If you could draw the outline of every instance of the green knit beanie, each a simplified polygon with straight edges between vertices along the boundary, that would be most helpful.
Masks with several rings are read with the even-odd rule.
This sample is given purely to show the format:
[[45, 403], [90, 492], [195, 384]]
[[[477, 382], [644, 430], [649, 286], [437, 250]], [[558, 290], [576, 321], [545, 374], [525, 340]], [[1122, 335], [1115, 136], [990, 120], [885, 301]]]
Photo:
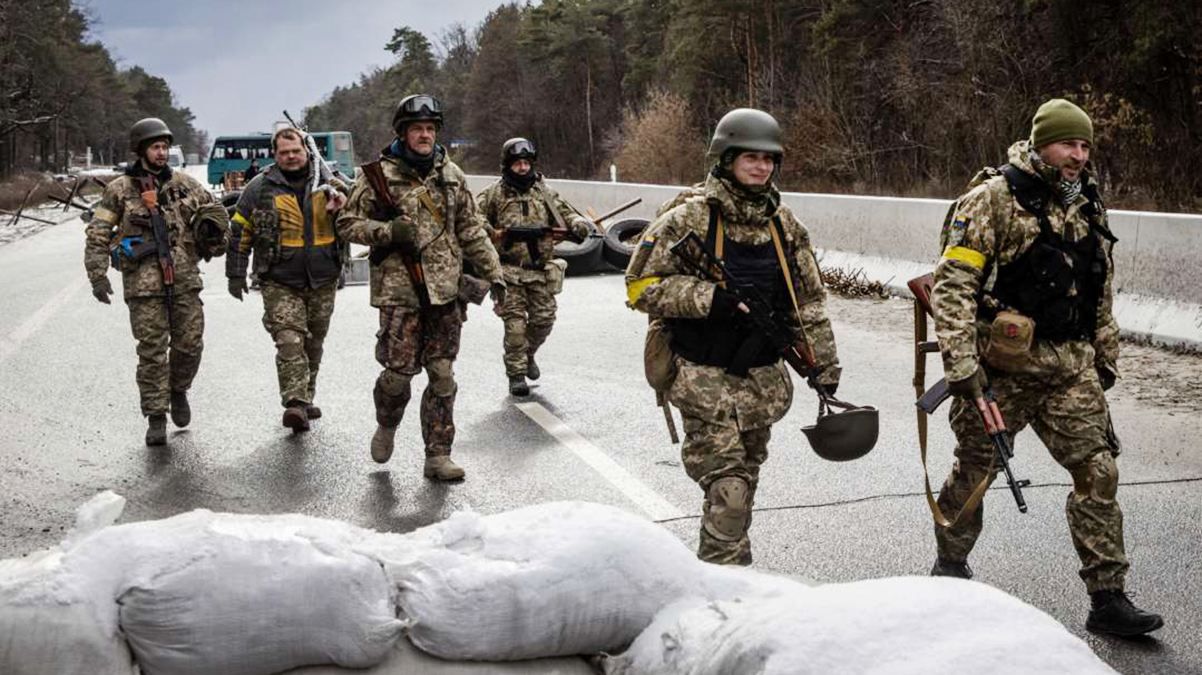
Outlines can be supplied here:
[[1064, 99], [1051, 99], [1039, 107], [1033, 119], [1030, 139], [1033, 148], [1039, 148], [1053, 142], [1072, 139], [1086, 140], [1093, 143], [1093, 125], [1086, 112], [1076, 105]]

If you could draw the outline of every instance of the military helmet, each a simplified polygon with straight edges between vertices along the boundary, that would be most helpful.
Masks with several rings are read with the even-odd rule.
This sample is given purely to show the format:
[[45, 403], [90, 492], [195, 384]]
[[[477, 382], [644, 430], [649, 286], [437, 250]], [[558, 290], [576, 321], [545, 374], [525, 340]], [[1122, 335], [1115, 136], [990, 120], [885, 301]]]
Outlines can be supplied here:
[[526, 138], [516, 137], [508, 140], [503, 144], [501, 154], [501, 168], [507, 168], [515, 161], [519, 159], [526, 159], [532, 162], [537, 161], [537, 151], [533, 143]]
[[426, 94], [415, 94], [404, 97], [398, 104], [393, 116], [392, 123], [393, 128], [398, 134], [402, 134], [404, 126], [409, 123], [419, 121], [432, 121], [436, 124], [436, 128], [441, 128], [443, 121], [443, 112], [441, 103], [437, 98]]
[[739, 108], [729, 112], [722, 117], [716, 127], [709, 146], [708, 154], [712, 159], [726, 161], [728, 151], [759, 151], [771, 153], [779, 157], [783, 155], [782, 134], [779, 124], [770, 114], [761, 110], [750, 108]]
[[169, 145], [173, 143], [173, 134], [165, 123], [161, 119], [152, 117], [139, 120], [131, 126], [129, 133], [130, 146], [130, 152], [139, 153], [143, 143], [166, 136]]
[[838, 413], [832, 412], [826, 407], [824, 399], [818, 420], [813, 425], [802, 428], [815, 453], [824, 459], [831, 461], [847, 461], [859, 458], [867, 454], [874, 446], [877, 440], [879, 431], [879, 413], [873, 406], [859, 407], [848, 405], [849, 409]]

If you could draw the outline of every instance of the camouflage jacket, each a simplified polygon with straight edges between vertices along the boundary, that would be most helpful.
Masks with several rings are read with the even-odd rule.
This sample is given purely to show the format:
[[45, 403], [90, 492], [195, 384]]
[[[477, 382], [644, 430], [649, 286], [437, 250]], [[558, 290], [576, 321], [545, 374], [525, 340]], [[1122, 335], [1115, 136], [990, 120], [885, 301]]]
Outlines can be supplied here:
[[[528, 281], [541, 281], [545, 279], [545, 266], [553, 257], [555, 242], [549, 232], [532, 243], [538, 258], [537, 263], [531, 255], [531, 246], [526, 242], [506, 238], [506, 231], [517, 226], [530, 225], [548, 228], [566, 227], [570, 241], [583, 242], [590, 233], [589, 220], [578, 213], [540, 178], [523, 194], [500, 179], [477, 195], [477, 211], [485, 222], [485, 229], [497, 247], [507, 283], [520, 283]], [[548, 204], [554, 208], [553, 214]]]
[[[246, 276], [249, 259], [253, 250], [255, 270], [262, 278], [297, 288], [317, 288], [338, 280], [342, 268], [341, 243], [336, 235], [332, 216], [326, 209], [327, 195], [324, 189], [310, 195], [308, 178], [302, 190], [294, 190], [278, 166], [274, 164], [255, 176], [245, 187], [237, 203], [232, 223], [226, 266], [226, 277], [241, 278]], [[350, 188], [339, 179], [331, 178], [320, 181], [344, 193]]]
[[[456, 300], [465, 260], [471, 263], [477, 275], [491, 282], [502, 282], [502, 273], [497, 254], [477, 216], [474, 201], [466, 186], [465, 176], [458, 166], [446, 159], [445, 152], [439, 146], [434, 167], [424, 179], [396, 157], [386, 152], [380, 158], [382, 169], [394, 201], [401, 213], [402, 221], [411, 227], [431, 304], [440, 305]], [[336, 221], [337, 234], [346, 241], [376, 247], [389, 247], [391, 243], [391, 224], [381, 203], [364, 173], [360, 171], [347, 203]], [[419, 299], [398, 251], [394, 251], [370, 269], [371, 304], [378, 307], [395, 305], [420, 308]]]
[[[94, 211], [94, 217], [86, 227], [85, 266], [89, 280], [94, 283], [105, 276], [112, 260], [111, 252], [127, 237], [142, 237], [146, 243], [154, 240], [149, 211], [143, 203], [137, 181], [133, 174], [141, 171], [140, 164], [134, 164], [132, 169], [109, 183]], [[177, 293], [199, 291], [203, 286], [198, 267], [199, 256], [196, 249], [194, 217], [199, 206], [213, 202], [213, 196], [205, 186], [184, 172], [168, 170], [168, 177], [164, 183], [155, 182], [158, 189], [158, 203], [170, 234], [172, 254], [175, 270], [174, 288]], [[151, 255], [136, 262], [122, 256], [120, 263], [124, 298], [156, 296], [165, 294], [158, 257]], [[213, 251], [218, 256], [224, 251], [224, 243]]]
[[[983, 290], [991, 289], [998, 268], [1015, 260], [1033, 244], [1040, 231], [1037, 218], [1020, 207], [1011, 193], [1004, 177], [996, 176], [975, 187], [958, 200], [950, 227], [944, 235], [944, 252], [934, 274], [935, 282], [932, 299], [936, 328], [947, 378], [952, 381], [967, 378], [976, 368], [989, 333], [989, 323], [978, 318], [978, 305]], [[1058, 344], [1036, 339], [1025, 373], [1035, 375], [1075, 375], [1088, 366], [1103, 367], [1116, 374], [1119, 353], [1118, 326], [1113, 314], [1113, 264], [1109, 264], [1099, 302], [1096, 336], [1091, 344], [1084, 340], [1071, 340]], [[1081, 209], [1089, 202], [1082, 194], [1066, 208], [1054, 198], [1046, 211], [1053, 230], [1063, 235], [1071, 229], [1074, 240], [1090, 236], [1090, 224]], [[1029, 160], [1030, 144], [1024, 140], [1013, 144], [1008, 151], [1009, 163], [1032, 175], [1038, 175]], [[1112, 260], [1112, 243], [1098, 237], [1108, 260]]]
[[[722, 181], [712, 176], [706, 180], [704, 197], [691, 197], [659, 217], [646, 229], [625, 273], [629, 306], [659, 318], [703, 318], [709, 315], [716, 285], [687, 271], [669, 247], [691, 230], [704, 238], [708, 229], [711, 203], [719, 206], [729, 240], [746, 244], [762, 244], [771, 241], [770, 216], [732, 194]], [[699, 365], [677, 358], [679, 373], [668, 397], [686, 413], [706, 419], [731, 415], [731, 405], [712, 406], [724, 402], [732, 404], [739, 427], [746, 429], [769, 425], [782, 417], [791, 403], [792, 383], [783, 362], [751, 370], [749, 378], [740, 378], [727, 374], [722, 367]], [[807, 231], [787, 206], [781, 205], [775, 214], [781, 221], [801, 321], [820, 370], [819, 381], [826, 385], [838, 383], [840, 372], [833, 333], [825, 309], [825, 291]]]

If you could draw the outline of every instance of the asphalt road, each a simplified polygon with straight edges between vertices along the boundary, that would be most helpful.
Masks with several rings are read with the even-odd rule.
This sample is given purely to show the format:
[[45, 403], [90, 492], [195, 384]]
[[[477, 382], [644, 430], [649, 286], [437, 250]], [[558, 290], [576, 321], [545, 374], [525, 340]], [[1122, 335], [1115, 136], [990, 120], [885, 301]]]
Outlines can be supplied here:
[[[372, 351], [377, 321], [364, 285], [340, 291], [317, 394], [325, 415], [309, 434], [293, 435], [281, 426], [271, 340], [261, 326], [261, 300], [256, 293], [242, 304], [225, 294], [222, 260], [205, 267], [206, 352], [192, 393], [193, 423], [187, 430], [172, 430], [165, 450], [145, 447], [134, 376], [136, 357], [124, 305], [102, 306], [90, 296], [82, 267], [83, 227], [77, 219], [0, 248], [0, 504], [0, 556], [19, 556], [60, 541], [78, 504], [104, 488], [128, 497], [124, 520], [160, 518], [194, 508], [257, 513], [295, 512], [340, 519], [382, 530], [409, 531], [468, 507], [487, 514], [541, 501], [579, 499], [614, 504], [661, 521], [689, 546], [695, 545], [701, 493], [685, 475], [642, 375], [643, 317], [625, 308], [619, 275], [568, 279], [560, 303], [559, 323], [539, 358], [544, 375], [523, 407], [508, 396], [501, 358], [501, 322], [485, 308], [472, 307], [456, 369], [460, 386], [454, 456], [467, 470], [467, 481], [447, 486], [423, 480], [416, 405], [403, 421], [396, 456], [384, 467], [369, 460], [368, 443], [374, 427], [371, 389], [377, 370]], [[1091, 636], [1082, 627], [1088, 605], [1062, 511], [1070, 480], [1029, 431], [1018, 436], [1016, 469], [1035, 484], [1027, 490], [1030, 513], [1018, 514], [1007, 492], [995, 490], [989, 497], [986, 530], [971, 560], [979, 581], [994, 585], [1054, 615], [1123, 673], [1202, 673], [1202, 452], [1198, 451], [1202, 422], [1189, 405], [1160, 405], [1165, 400], [1185, 401], [1197, 379], [1166, 376], [1151, 382], [1122, 381], [1112, 397], [1116, 426], [1126, 445], [1120, 461], [1131, 589], [1140, 604], [1165, 614], [1167, 626], [1150, 639], [1132, 642]], [[845, 370], [841, 396], [882, 409], [882, 436], [872, 455], [850, 464], [826, 463], [811, 453], [798, 427], [813, 420], [817, 403], [800, 384], [792, 412], [775, 430], [751, 528], [757, 567], [826, 583], [927, 572], [935, 555], [913, 425], [909, 305], [901, 300], [875, 301], [832, 298], [830, 308]], [[952, 439], [944, 419], [932, 420], [932, 480], [938, 485], [950, 464]], [[1140, 353], [1166, 373], [1201, 371], [1199, 358], [1144, 350]]]

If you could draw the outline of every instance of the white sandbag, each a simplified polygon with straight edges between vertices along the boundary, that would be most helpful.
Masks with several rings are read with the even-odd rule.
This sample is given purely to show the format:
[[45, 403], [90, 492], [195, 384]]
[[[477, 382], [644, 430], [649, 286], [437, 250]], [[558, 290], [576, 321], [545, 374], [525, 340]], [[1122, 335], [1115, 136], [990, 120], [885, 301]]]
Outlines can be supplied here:
[[111, 528], [107, 540], [97, 534], [85, 543], [98, 554], [122, 543], [140, 551], [119, 587], [120, 621], [144, 675], [173, 674], [265, 675], [309, 664], [333, 664], [354, 668], [370, 667], [385, 658], [404, 626], [395, 616], [392, 588], [379, 564], [349, 548], [366, 532], [342, 523], [295, 515], [267, 516], [216, 514], [200, 511], [166, 519]]
[[980, 675], [1030, 674], [1035, 675], [1089, 675], [1115, 672], [1093, 654], [1086, 644], [1045, 613], [1001, 591], [979, 583], [944, 578], [902, 577], [807, 588], [790, 594], [723, 601], [688, 598], [666, 607], [623, 655], [605, 659], [606, 675], [706, 675], [716, 673], [754, 673], [758, 675], [854, 674], [926, 675], [937, 672], [970, 672]]
[[460, 511], [445, 521], [405, 535], [378, 535], [360, 548], [380, 558], [398, 588], [401, 616], [413, 622], [408, 637], [422, 650], [445, 659], [498, 661], [615, 651], [630, 643], [664, 605], [698, 587], [705, 567], [674, 535], [656, 524], [613, 507], [581, 502], [561, 502], [531, 506], [487, 517]]
[[134, 670], [128, 647], [118, 625], [118, 607], [112, 597], [97, 593], [86, 577], [73, 573], [63, 566], [64, 555], [73, 543], [110, 524], [120, 515], [125, 500], [107, 490], [77, 509], [75, 526], [60, 545], [23, 558], [0, 561], [0, 673], [7, 675], [30, 675], [52, 673], [64, 675], [130, 675]]

